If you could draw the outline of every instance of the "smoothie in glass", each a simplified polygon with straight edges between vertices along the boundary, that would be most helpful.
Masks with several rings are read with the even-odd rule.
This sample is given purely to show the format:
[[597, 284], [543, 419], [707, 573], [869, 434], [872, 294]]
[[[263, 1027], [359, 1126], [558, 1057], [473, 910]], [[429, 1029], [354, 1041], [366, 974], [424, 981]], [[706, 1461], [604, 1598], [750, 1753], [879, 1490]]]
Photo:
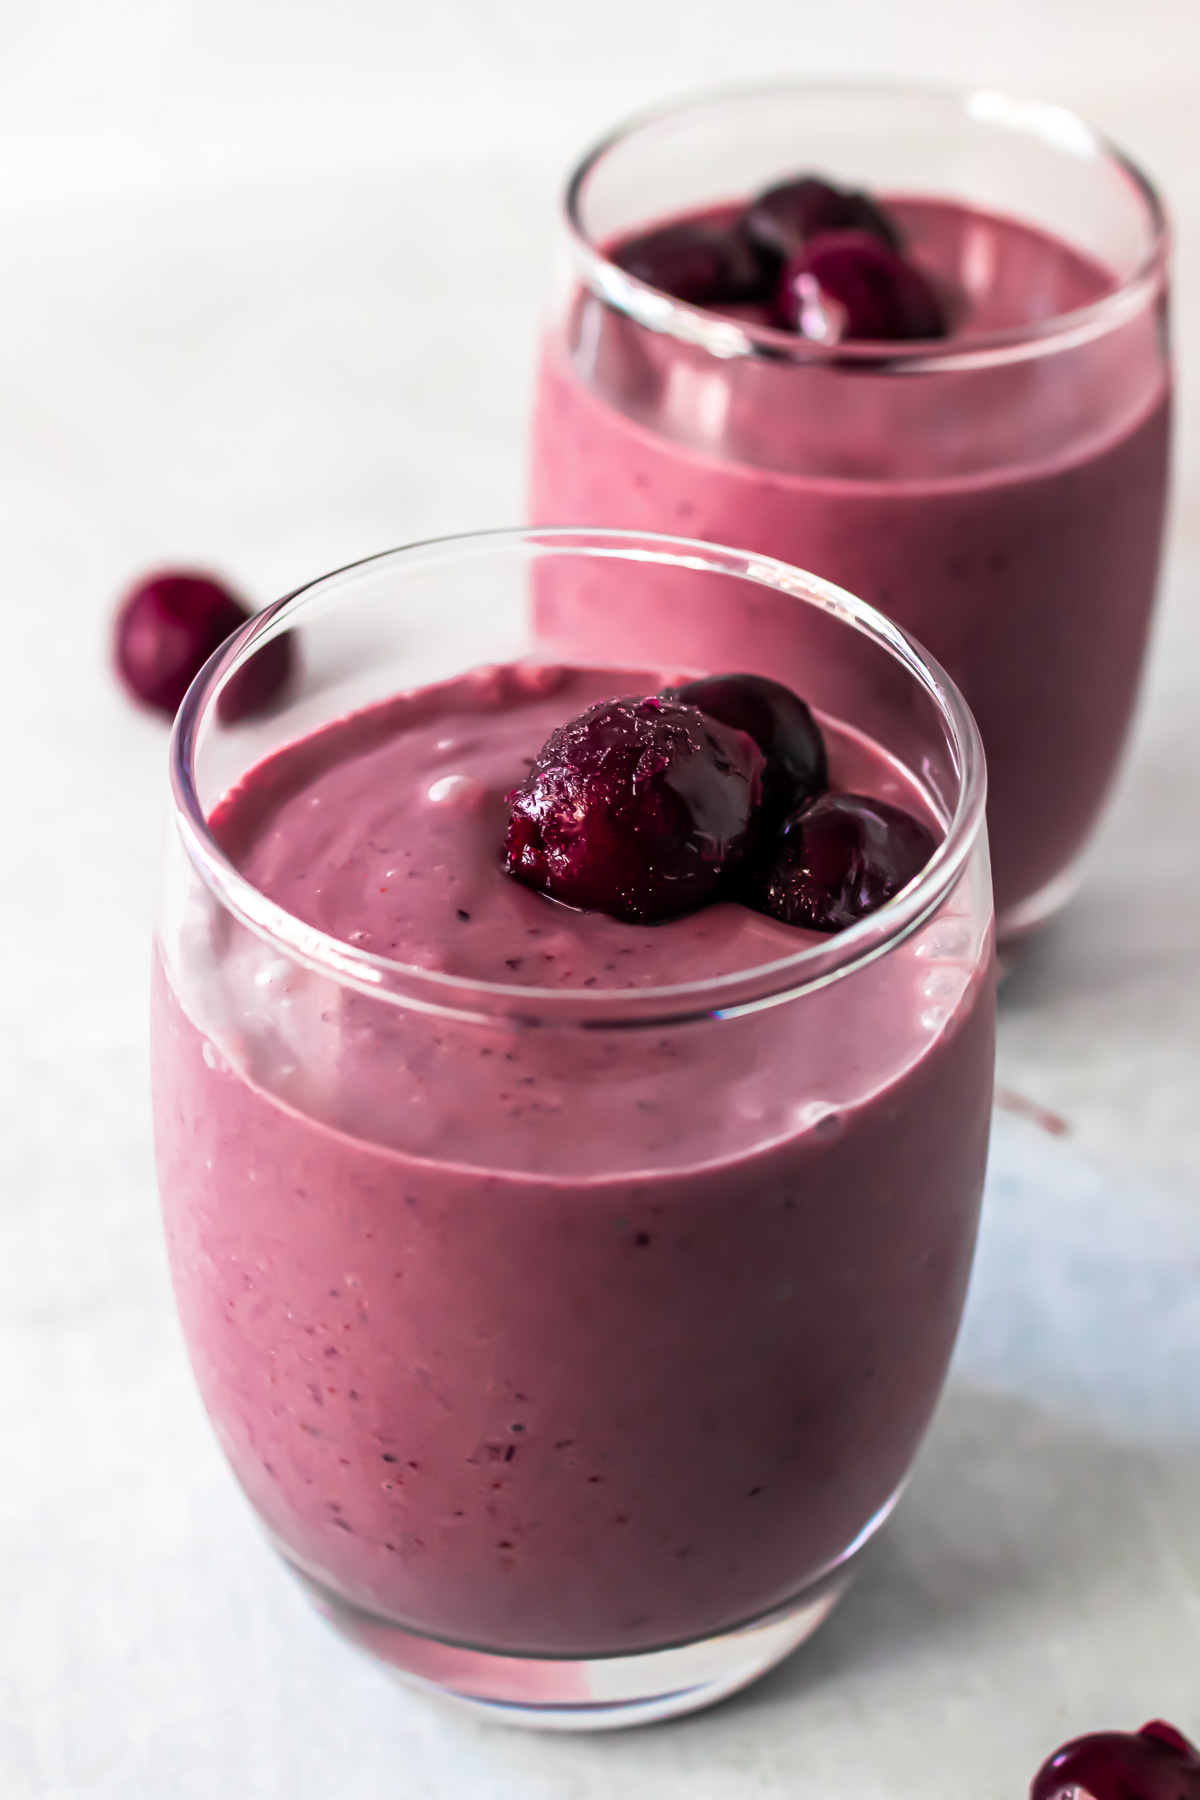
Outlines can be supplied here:
[[[1068, 115], [987, 95], [960, 97], [891, 90], [792, 88], [695, 103], [633, 126], [586, 159], [569, 190], [563, 287], [544, 351], [533, 443], [531, 513], [536, 523], [579, 522], [682, 531], [777, 556], [824, 574], [879, 606], [927, 646], [958, 680], [979, 721], [989, 763], [989, 827], [1000, 934], [1017, 938], [1061, 906], [1113, 779], [1135, 703], [1157, 577], [1168, 473], [1170, 374], [1164, 341], [1165, 231], [1155, 195], [1131, 167]], [[716, 206], [719, 220], [769, 184], [812, 166], [872, 191], [900, 232], [907, 254], [945, 296], [949, 333], [929, 342], [821, 345], [776, 328], [762, 305], [695, 307], [653, 290], [614, 262], [633, 233]]]
[[[155, 1101], [160, 1180], [175, 1289], [194, 1370], [226, 1456], [273, 1539], [333, 1621], [406, 1674], [537, 1723], [621, 1723], [700, 1705], [759, 1673], [819, 1623], [897, 1495], [944, 1381], [970, 1268], [989, 1124], [994, 996], [977, 747], [966, 711], [879, 622], [818, 621], [844, 643], [838, 695], [861, 679], [863, 725], [820, 709], [832, 788], [896, 805], [929, 827], [933, 861], [895, 900], [840, 934], [803, 930], [724, 898], [651, 926], [559, 905], [510, 878], [501, 861], [507, 802], [551, 730], [604, 696], [651, 692], [696, 667], [689, 642], [669, 667], [588, 664], [586, 590], [637, 572], [652, 540], [570, 541], [509, 534], [385, 558], [302, 593], [277, 620], [303, 636], [307, 691], [254, 736], [221, 727], [214, 669], [186, 707], [177, 733], [179, 837], [171, 846], [154, 981]], [[810, 583], [808, 601], [746, 576], [744, 562], [692, 547], [660, 565], [703, 622], [755, 637], [762, 609], [833, 606], [832, 591]], [[513, 591], [513, 659], [439, 676], [405, 629], [448, 632], [438, 655], [456, 658], [453, 595]], [[390, 615], [395, 643], [345, 686], [322, 680], [322, 646], [344, 682], [356, 584], [363, 607]], [[544, 619], [548, 589], [571, 592], [580, 663], [528, 636], [529, 599]]]

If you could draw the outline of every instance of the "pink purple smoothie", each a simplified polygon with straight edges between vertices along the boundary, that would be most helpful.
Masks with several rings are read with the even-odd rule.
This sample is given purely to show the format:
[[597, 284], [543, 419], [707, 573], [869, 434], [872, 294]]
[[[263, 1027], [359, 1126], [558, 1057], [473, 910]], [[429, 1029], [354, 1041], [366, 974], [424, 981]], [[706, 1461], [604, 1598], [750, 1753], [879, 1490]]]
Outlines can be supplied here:
[[[672, 531], [770, 554], [837, 582], [898, 620], [949, 669], [977, 716], [989, 763], [988, 817], [998, 916], [1004, 917], [1067, 870], [1086, 841], [1111, 783], [1135, 701], [1158, 569], [1168, 471], [1169, 389], [1152, 315], [1078, 348], [987, 369], [905, 377], [868, 367], [795, 366], [713, 355], [642, 327], [582, 295], [544, 354], [535, 427], [530, 511], [534, 522]], [[1115, 285], [1107, 272], [1065, 244], [1025, 224], [936, 200], [888, 199], [912, 257], [948, 294], [955, 342], [965, 351], [984, 334], [1050, 319], [1098, 300]], [[759, 323], [763, 309], [741, 304], [722, 310]]]
[[[455, 1022], [319, 983], [238, 930], [213, 940], [201, 995], [175, 991], [161, 962], [155, 974], [155, 1103], [161, 1186], [178, 1304], [202, 1394], [239, 1480], [280, 1546], [303, 1572], [353, 1604], [419, 1631], [488, 1648], [569, 1654], [628, 1651], [705, 1635], [784, 1602], [845, 1552], [895, 1495], [935, 1404], [957, 1328], [973, 1246], [988, 1131], [993, 993], [962, 895], [950, 895], [935, 918], [886, 955], [815, 995], [743, 1018], [611, 1033]], [[631, 691], [628, 675], [516, 668], [480, 672], [329, 726], [256, 767], [212, 814], [212, 832], [255, 886], [311, 926], [386, 956], [531, 990], [648, 987], [759, 965], [817, 939], [727, 902], [651, 927], [559, 907], [502, 873], [505, 801], [552, 728], [601, 695]], [[914, 779], [868, 740], [826, 719], [832, 780], [938, 821]]]

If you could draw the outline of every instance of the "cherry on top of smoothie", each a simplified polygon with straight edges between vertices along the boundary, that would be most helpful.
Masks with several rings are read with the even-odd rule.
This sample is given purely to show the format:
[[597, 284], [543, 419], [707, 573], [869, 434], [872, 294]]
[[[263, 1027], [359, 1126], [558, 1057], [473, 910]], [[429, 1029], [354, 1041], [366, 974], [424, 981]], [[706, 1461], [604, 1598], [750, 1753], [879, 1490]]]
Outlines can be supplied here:
[[[775, 186], [747, 203], [719, 205], [613, 242], [606, 253], [628, 272], [678, 299], [754, 325], [783, 327], [822, 342], [915, 340], [950, 335], [962, 341], [1059, 317], [1095, 302], [1117, 285], [1111, 272], [1064, 241], [1024, 221], [931, 195], [865, 196], [808, 176]], [[759, 267], [759, 285], [704, 280], [698, 259], [688, 249], [700, 238], [707, 245], [707, 269], [730, 266], [750, 243]], [[691, 277], [683, 288], [672, 283], [686, 261]]]
[[826, 932], [841, 931], [882, 906], [919, 874], [937, 846], [935, 836], [921, 820], [890, 803], [857, 793], [824, 793], [787, 817], [771, 840], [766, 854], [750, 866], [741, 894], [745, 903], [795, 926]]
[[602, 699], [551, 732], [524, 780], [510, 794], [511, 813], [505, 840], [505, 868], [511, 876], [557, 901], [635, 923], [672, 918], [713, 900], [746, 855], [759, 818], [765, 758], [751, 736], [667, 694]]
[[[706, 980], [778, 961], [824, 939], [725, 899], [661, 924], [639, 925], [553, 903], [505, 874], [501, 854], [509, 811], [506, 796], [521, 783], [553, 729], [600, 700], [669, 686], [671, 674], [555, 668], [519, 664], [477, 670], [333, 722], [257, 764], [213, 810], [209, 823], [216, 842], [248, 881], [298, 919], [365, 952], [458, 977], [535, 988], [639, 989]], [[876, 744], [836, 721], [822, 720], [832, 784], [889, 802], [941, 833], [935, 809], [913, 776]]]
[[897, 226], [884, 209], [864, 192], [841, 188], [819, 177], [806, 176], [775, 184], [758, 195], [739, 216], [739, 236], [752, 245], [760, 265], [776, 271], [819, 236], [846, 231], [869, 234], [895, 253], [903, 251], [903, 240]]
[[807, 800], [825, 791], [829, 784], [828, 762], [824, 739], [809, 707], [781, 683], [759, 676], [741, 674], [703, 677], [669, 690], [672, 698], [697, 707], [708, 716], [749, 735], [765, 758], [759, 815], [764, 825], [774, 826]]
[[1095, 1800], [1200, 1800], [1200, 1753], [1180, 1731], [1163, 1721], [1154, 1720], [1135, 1733], [1111, 1731], [1089, 1734], [1061, 1746], [1041, 1767], [1031, 1785], [1030, 1800], [1071, 1800], [1081, 1794]]
[[700, 306], [758, 305], [767, 323], [819, 342], [912, 340], [943, 337], [949, 330], [949, 314], [936, 285], [905, 257], [903, 233], [893, 219], [867, 195], [839, 188], [820, 178], [808, 175], [769, 188], [740, 210], [675, 221], [618, 243], [611, 254], [628, 272], [670, 294]]
[[551, 733], [524, 780], [512, 794], [504, 863], [510, 875], [554, 899], [632, 922], [668, 919], [725, 896], [788, 923], [823, 932], [841, 931], [884, 904], [912, 880], [932, 855], [937, 840], [924, 823], [898, 807], [854, 793], [827, 794], [828, 761], [820, 729], [807, 705], [782, 684], [758, 675], [732, 674], [699, 679], [656, 695], [599, 702]]

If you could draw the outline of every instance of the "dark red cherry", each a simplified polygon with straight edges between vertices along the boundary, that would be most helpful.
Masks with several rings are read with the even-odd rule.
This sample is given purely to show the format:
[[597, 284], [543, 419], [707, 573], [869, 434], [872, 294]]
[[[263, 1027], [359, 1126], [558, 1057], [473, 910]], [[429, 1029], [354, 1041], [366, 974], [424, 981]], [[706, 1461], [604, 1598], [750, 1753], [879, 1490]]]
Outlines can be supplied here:
[[763, 277], [753, 253], [736, 227], [724, 228], [700, 221], [679, 221], [626, 241], [612, 252], [613, 259], [625, 272], [677, 299], [698, 306], [737, 302], [765, 294]]
[[631, 921], [650, 921], [681, 914], [713, 898], [724, 875], [741, 862], [760, 796], [763, 757], [751, 739], [688, 705], [653, 696], [599, 702], [551, 734], [524, 782], [508, 796], [512, 811], [504, 850], [507, 873], [563, 903]]
[[851, 230], [869, 233], [897, 254], [903, 249], [900, 234], [890, 217], [864, 192], [840, 188], [815, 176], [806, 176], [775, 185], [757, 196], [742, 216], [743, 233], [767, 264], [777, 266], [795, 255], [818, 236], [828, 232]]
[[1035, 1776], [1030, 1791], [1031, 1800], [1073, 1800], [1077, 1789], [1095, 1800], [1200, 1800], [1200, 1753], [1179, 1731], [1162, 1721], [1150, 1721], [1136, 1733], [1113, 1732], [1092, 1733], [1065, 1744], [1050, 1757]]
[[207, 575], [189, 571], [164, 571], [143, 579], [124, 597], [115, 620], [113, 652], [118, 675], [133, 697], [173, 718], [191, 681], [212, 652], [251, 615], [227, 587]]
[[747, 875], [743, 895], [746, 903], [791, 925], [827, 932], [841, 931], [886, 903], [919, 873], [937, 846], [933, 833], [919, 820], [888, 802], [850, 793], [825, 793], [788, 817], [773, 838], [756, 853], [754, 870]]
[[[159, 572], [142, 580], [123, 598], [114, 623], [113, 658], [120, 679], [133, 698], [173, 718], [189, 685], [210, 655], [252, 615], [226, 586], [206, 574], [183, 570]], [[229, 682], [218, 700], [218, 712], [228, 723], [264, 709], [277, 696], [291, 669], [291, 644], [286, 635], [265, 646]]]
[[748, 734], [758, 746], [765, 758], [761, 811], [763, 827], [769, 828], [829, 786], [825, 742], [808, 706], [789, 688], [768, 678], [750, 673], [703, 677], [671, 691], [672, 697], [700, 708], [707, 715]]
[[949, 328], [945, 310], [931, 284], [919, 270], [865, 231], [845, 231], [820, 236], [784, 266], [774, 304], [776, 323], [822, 342], [919, 340], [945, 337]]

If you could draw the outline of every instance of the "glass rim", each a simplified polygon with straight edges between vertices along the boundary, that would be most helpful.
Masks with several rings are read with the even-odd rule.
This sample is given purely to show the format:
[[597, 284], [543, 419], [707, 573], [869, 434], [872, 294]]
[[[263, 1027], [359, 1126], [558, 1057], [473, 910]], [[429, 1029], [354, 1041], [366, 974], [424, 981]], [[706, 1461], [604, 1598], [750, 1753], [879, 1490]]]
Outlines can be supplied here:
[[[602, 1027], [661, 1025], [709, 1016], [734, 1017], [817, 990], [872, 962], [919, 927], [959, 879], [976, 844], [985, 817], [986, 769], [977, 725], [960, 692], [936, 661], [885, 615], [835, 585], [770, 557], [665, 534], [571, 527], [517, 527], [422, 540], [366, 557], [329, 572], [261, 610], [212, 654], [190, 686], [174, 720], [168, 753], [172, 815], [189, 860], [213, 897], [257, 937], [311, 970], [384, 1002], [467, 1021]], [[888, 651], [921, 686], [947, 726], [959, 779], [959, 795], [945, 835], [921, 873], [885, 905], [855, 924], [787, 957], [713, 977], [645, 989], [534, 988], [455, 975], [367, 952], [307, 924], [263, 894], [223, 853], [209, 828], [194, 776], [198, 733], [225, 684], [262, 644], [292, 628], [304, 611], [351, 577], [381, 564], [401, 569], [524, 547], [533, 546], [549, 554], [588, 555], [672, 566], [740, 578], [817, 606]]]
[[[1093, 341], [1132, 317], [1163, 288], [1171, 250], [1171, 228], [1165, 205], [1153, 182], [1132, 157], [1078, 114], [1056, 103], [1017, 97], [997, 89], [905, 80], [802, 77], [775, 81], [720, 84], [692, 91], [629, 115], [584, 153], [569, 176], [562, 200], [562, 216], [579, 274], [592, 292], [645, 327], [703, 349], [721, 360], [747, 356], [776, 363], [868, 366], [878, 372], [910, 374], [982, 369], [1031, 359]], [[1116, 167], [1130, 183], [1150, 225], [1150, 245], [1134, 269], [1109, 291], [1087, 305], [1046, 319], [979, 334], [967, 350], [948, 339], [914, 341], [912, 348], [867, 339], [827, 345], [775, 327], [725, 318], [673, 297], [622, 270], [587, 233], [580, 216], [586, 183], [605, 156], [641, 131], [680, 116], [718, 105], [770, 97], [839, 96], [850, 98], [890, 97], [956, 104], [965, 116], [1033, 134], [1062, 150], [1098, 156]]]

